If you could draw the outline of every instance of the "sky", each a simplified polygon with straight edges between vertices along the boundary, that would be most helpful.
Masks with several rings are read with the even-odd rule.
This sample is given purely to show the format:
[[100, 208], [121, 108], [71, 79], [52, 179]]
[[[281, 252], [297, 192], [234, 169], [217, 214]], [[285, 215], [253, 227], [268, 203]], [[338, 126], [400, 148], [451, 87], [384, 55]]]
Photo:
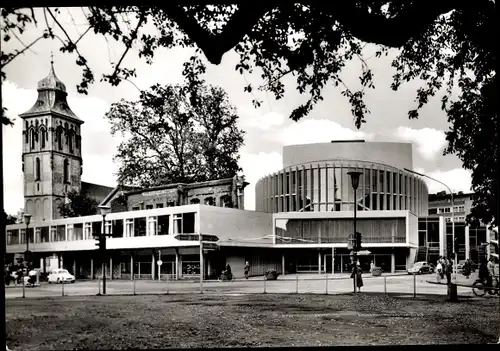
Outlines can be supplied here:
[[[462, 169], [460, 160], [454, 155], [442, 156], [446, 144], [444, 132], [449, 129], [446, 114], [440, 109], [440, 93], [422, 109], [418, 119], [409, 120], [406, 112], [416, 107], [415, 98], [419, 81], [406, 83], [395, 93], [390, 87], [394, 70], [390, 65], [396, 51], [391, 51], [388, 57], [368, 59], [368, 64], [374, 73], [376, 90], [368, 90], [365, 100], [370, 112], [366, 117], [367, 122], [357, 129], [347, 99], [340, 94], [341, 90], [330, 85], [323, 92], [324, 100], [315, 106], [311, 113], [296, 123], [287, 117], [306, 97], [297, 92], [293, 77], [285, 77], [285, 97], [275, 101], [273, 94], [259, 91], [254, 95], [264, 102], [258, 110], [252, 106], [253, 95], [243, 91], [244, 85], [262, 83], [259, 72], [242, 75], [234, 69], [239, 57], [232, 51], [225, 54], [220, 66], [207, 63], [206, 82], [225, 89], [239, 114], [239, 127], [245, 130], [245, 144], [240, 153], [240, 165], [247, 180], [250, 184], [245, 190], [245, 208], [253, 211], [255, 204], [255, 183], [262, 177], [282, 168], [282, 146], [287, 145], [326, 142], [333, 140], [362, 139], [369, 141], [405, 142], [413, 144], [413, 169], [442, 181], [454, 191], [470, 192], [471, 176], [469, 171]], [[94, 71], [96, 82], [90, 87], [88, 95], [77, 94], [76, 86], [81, 80], [81, 70], [75, 63], [75, 54], [64, 54], [59, 51], [61, 44], [55, 40], [40, 41], [4, 68], [7, 79], [2, 85], [2, 103], [8, 110], [7, 116], [15, 119], [15, 126], [3, 128], [3, 154], [5, 210], [9, 214], [15, 214], [23, 207], [22, 128], [18, 115], [30, 109], [37, 97], [37, 82], [48, 75], [52, 51], [56, 74], [67, 86], [69, 106], [84, 123], [82, 129], [83, 181], [115, 187], [117, 166], [112, 160], [121, 139], [111, 136], [109, 123], [103, 117], [113, 103], [121, 99], [138, 100], [138, 89], [146, 89], [155, 84], [182, 83], [182, 65], [193, 53], [192, 49], [161, 49], [157, 51], [151, 65], [138, 58], [136, 50], [132, 50], [124, 61], [128, 67], [136, 67], [137, 77], [131, 79], [134, 84], [123, 82], [117, 87], [99, 81], [101, 74], [111, 72], [111, 62], [116, 62], [122, 54], [123, 46], [90, 33], [79, 42], [80, 50]], [[61, 9], [60, 21], [65, 27], [69, 35], [75, 38], [86, 29], [80, 8]], [[347, 63], [341, 77], [352, 90], [359, 86], [360, 61]], [[30, 42], [40, 35], [41, 28], [30, 27], [20, 38], [25, 43]], [[14, 38], [7, 42], [2, 42], [3, 50], [9, 52], [23, 46]], [[446, 190], [441, 184], [425, 178], [430, 193]], [[376, 47], [367, 45], [364, 56], [369, 57], [376, 51]]]

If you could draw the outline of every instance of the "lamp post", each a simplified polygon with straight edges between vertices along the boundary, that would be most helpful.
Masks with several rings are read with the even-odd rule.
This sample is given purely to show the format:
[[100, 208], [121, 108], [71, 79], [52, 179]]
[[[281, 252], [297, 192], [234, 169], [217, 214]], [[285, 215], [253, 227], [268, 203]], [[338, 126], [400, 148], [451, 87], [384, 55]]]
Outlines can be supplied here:
[[[363, 172], [355, 171], [351, 171], [346, 174], [350, 175], [351, 179], [351, 184], [354, 191], [354, 221], [353, 219], [354, 227], [354, 237], [356, 240], [357, 234], [356, 236], [357, 230], [356, 226], [357, 216], [357, 189], [359, 185], [359, 179]], [[353, 263], [355, 269], [356, 267], [357, 259], [357, 255], [356, 247], [353, 247]], [[356, 293], [356, 274], [354, 274], [354, 293]]]
[[31, 219], [32, 216], [29, 214], [24, 214], [24, 222], [26, 225], [25, 236], [26, 242], [26, 246], [25, 259], [27, 263], [27, 266], [29, 266], [29, 261], [30, 255], [29, 248], [29, 244], [28, 229]]
[[[103, 219], [102, 222], [103, 229], [101, 235], [103, 239], [101, 242], [105, 242], [106, 238], [106, 226], [105, 219], [107, 214], [110, 213], [111, 209], [109, 206], [98, 206], [99, 209]], [[101, 251], [102, 268], [103, 280], [103, 295], [107, 294], [106, 293], [106, 265], [105, 250]]]
[[[454, 198], [452, 190], [444, 183], [436, 179], [424, 174], [404, 168], [404, 170], [410, 173], [416, 174], [416, 175], [428, 178], [437, 182], [446, 187], [449, 192], [450, 192], [451, 198], [451, 204], [452, 208], [451, 212], [452, 218], [452, 236], [453, 246], [451, 247], [454, 247], [455, 239], [455, 231], [454, 210]], [[455, 281], [456, 279], [456, 274], [457, 258], [457, 254], [458, 253], [454, 252], [453, 257], [453, 274]], [[445, 234], [446, 236], [446, 232], [445, 230]]]

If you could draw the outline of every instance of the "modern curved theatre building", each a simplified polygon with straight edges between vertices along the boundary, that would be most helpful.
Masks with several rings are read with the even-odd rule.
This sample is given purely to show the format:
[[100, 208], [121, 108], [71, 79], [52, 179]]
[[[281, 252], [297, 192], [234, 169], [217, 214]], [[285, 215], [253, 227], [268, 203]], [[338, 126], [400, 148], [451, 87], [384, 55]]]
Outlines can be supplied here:
[[[450, 225], [443, 216], [431, 216], [427, 186], [422, 179], [404, 170], [412, 168], [412, 144], [404, 143], [350, 141], [288, 146], [283, 148], [283, 170], [259, 179], [256, 185], [256, 211], [244, 210], [244, 191], [248, 183], [240, 176], [191, 184], [169, 184], [149, 189], [121, 186], [110, 188], [82, 181], [83, 174], [82, 146], [92, 135], [81, 135], [82, 121], [71, 110], [66, 101], [67, 92], [52, 66], [49, 75], [38, 84], [39, 96], [33, 107], [21, 116], [23, 123], [23, 155], [24, 197], [25, 211], [32, 215], [31, 223], [19, 223], [6, 226], [7, 261], [22, 260], [28, 244], [32, 263], [44, 270], [65, 267], [78, 278], [96, 278], [102, 274], [100, 267], [101, 257], [96, 249], [95, 235], [104, 232], [110, 235], [107, 241], [107, 275], [112, 279], [182, 279], [199, 276], [202, 257], [204, 278], [215, 277], [229, 263], [237, 277], [242, 276], [246, 260], [250, 263], [250, 275], [262, 275], [266, 269], [275, 269], [282, 274], [298, 272], [345, 272], [350, 264], [348, 238], [353, 232], [353, 211], [357, 209], [357, 231], [362, 234], [362, 247], [371, 254], [358, 257], [364, 270], [368, 270], [371, 260], [387, 272], [404, 270], [417, 260], [434, 260], [448, 252], [451, 235]], [[104, 222], [101, 215], [61, 219], [58, 207], [66, 199], [69, 191], [83, 191], [111, 209]], [[486, 253], [479, 250], [480, 243], [489, 240], [490, 231], [484, 226], [474, 229], [455, 222], [456, 235], [462, 239], [458, 259], [470, 258], [477, 262]], [[196, 238], [198, 234], [218, 236], [218, 243], [200, 251], [199, 241], [182, 239]], [[355, 199], [349, 171], [361, 171]]]
[[[350, 260], [347, 245], [349, 234], [353, 233], [353, 207], [357, 205], [357, 231], [362, 234], [363, 247], [369, 249], [371, 255], [359, 257], [361, 265], [368, 266], [372, 259], [387, 272], [406, 268], [415, 255], [418, 243], [417, 228], [417, 217], [428, 213], [428, 193], [426, 184], [420, 179], [402, 169], [412, 169], [412, 145], [405, 143], [393, 143], [354, 141], [334, 141], [327, 143], [287, 146], [283, 148], [283, 170], [263, 178], [256, 184], [256, 210], [273, 213], [275, 246], [297, 251], [292, 257], [297, 257], [297, 270], [318, 270], [321, 261], [323, 271], [332, 265], [332, 253], [335, 253], [335, 271], [345, 271]], [[355, 199], [349, 171], [361, 172]]]

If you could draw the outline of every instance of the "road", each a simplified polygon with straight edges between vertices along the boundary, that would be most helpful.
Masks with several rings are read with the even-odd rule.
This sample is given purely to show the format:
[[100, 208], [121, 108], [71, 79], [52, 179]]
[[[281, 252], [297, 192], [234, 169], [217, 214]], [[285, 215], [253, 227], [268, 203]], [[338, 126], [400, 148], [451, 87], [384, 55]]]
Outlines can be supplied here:
[[[332, 278], [330, 274], [327, 284], [326, 275], [299, 275], [298, 282], [295, 275], [280, 276], [277, 281], [265, 281], [259, 277], [246, 280], [237, 280], [230, 282], [207, 281], [203, 283], [203, 293], [243, 294], [252, 293], [302, 293], [325, 294], [328, 288], [328, 294], [348, 293], [353, 291], [353, 282], [345, 276]], [[135, 289], [135, 294], [200, 293], [200, 281], [163, 281], [141, 280], [132, 281], [128, 280], [107, 280], [107, 295], [133, 294]], [[50, 297], [62, 296], [64, 291], [64, 296], [89, 295], [96, 295], [99, 291], [98, 280], [88, 280], [64, 285], [42, 283], [41, 287], [31, 288], [25, 288], [25, 298]], [[367, 276], [363, 278], [364, 283], [361, 292], [380, 292], [410, 294], [414, 294], [414, 275], [388, 275], [380, 277]], [[427, 283], [426, 281], [435, 281], [435, 274], [415, 275], [416, 294], [428, 294], [447, 295], [447, 286]], [[5, 291], [6, 299], [22, 297], [22, 287], [7, 287]], [[458, 295], [463, 296], [474, 296], [471, 288], [458, 287]], [[458, 282], [468, 284], [473, 283], [475, 279], [472, 275], [469, 279], [459, 276]]]

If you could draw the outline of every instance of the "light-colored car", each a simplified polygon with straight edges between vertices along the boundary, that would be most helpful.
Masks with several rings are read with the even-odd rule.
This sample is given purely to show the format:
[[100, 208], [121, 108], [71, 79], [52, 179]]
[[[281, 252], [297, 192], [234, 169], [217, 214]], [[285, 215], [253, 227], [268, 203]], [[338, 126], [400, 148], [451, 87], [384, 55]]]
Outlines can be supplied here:
[[49, 273], [48, 278], [48, 283], [70, 283], [74, 283], [75, 281], [75, 277], [69, 273], [66, 269], [54, 269]]
[[419, 262], [417, 262], [410, 268], [407, 271], [408, 274], [418, 274], [429, 273], [431, 272], [431, 268], [429, 264], [427, 262], [423, 261]]

